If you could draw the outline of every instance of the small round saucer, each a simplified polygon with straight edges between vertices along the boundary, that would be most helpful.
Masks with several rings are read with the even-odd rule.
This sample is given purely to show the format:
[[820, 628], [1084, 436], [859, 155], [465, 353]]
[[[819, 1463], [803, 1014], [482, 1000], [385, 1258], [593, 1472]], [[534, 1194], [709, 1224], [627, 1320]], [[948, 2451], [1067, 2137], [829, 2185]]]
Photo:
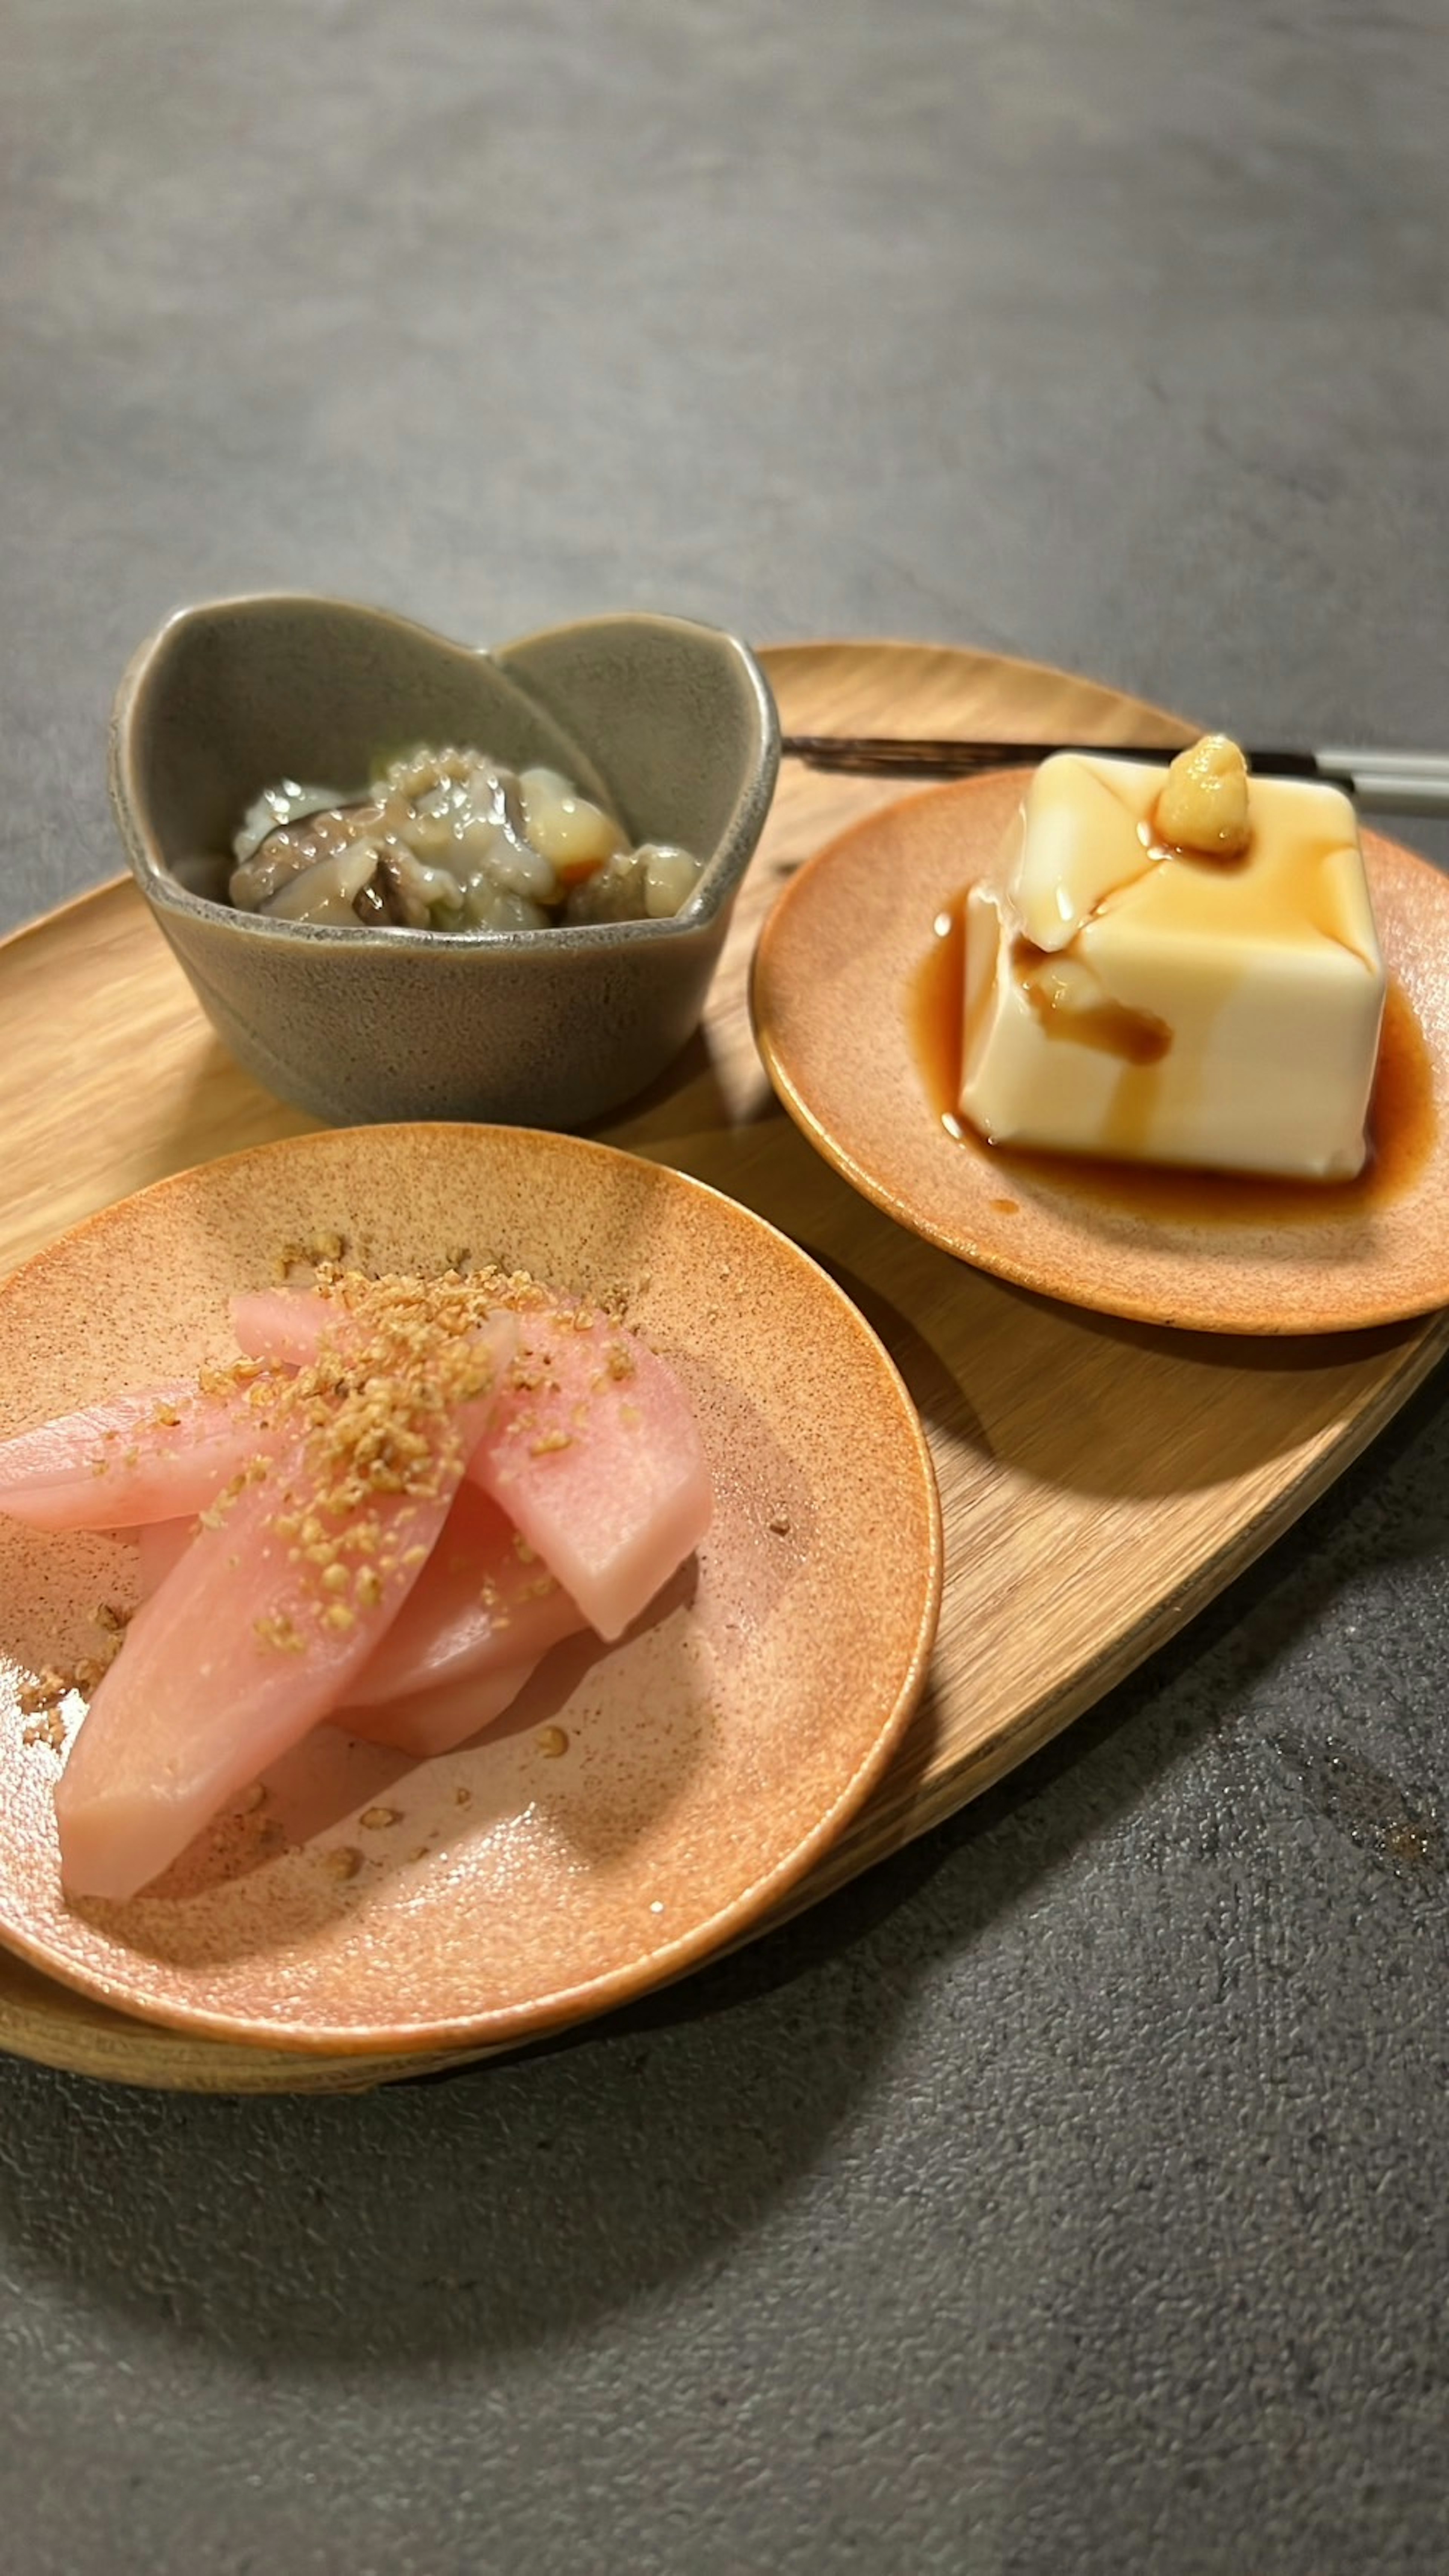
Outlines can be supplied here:
[[515, 1129], [421, 1125], [310, 1134], [186, 1172], [88, 1219], [0, 1287], [0, 1436], [127, 1385], [170, 1378], [228, 1350], [230, 1294], [275, 1279], [282, 1248], [344, 1242], [346, 1257], [374, 1270], [437, 1271], [465, 1258], [521, 1268], [625, 1313], [675, 1367], [689, 1393], [714, 1478], [715, 1520], [697, 1555], [616, 1648], [576, 1639], [555, 1650], [499, 1725], [448, 1756], [416, 1764], [322, 1726], [267, 1779], [264, 1796], [202, 1835], [165, 1879], [126, 1904], [68, 1901], [60, 1883], [52, 1793], [62, 1751], [25, 1715], [25, 1683], [95, 1652], [97, 1604], [123, 1602], [131, 1551], [116, 1539], [50, 1536], [0, 1518], [0, 1939], [53, 1976], [123, 2011], [197, 2033], [287, 2050], [392, 2054], [521, 2040], [626, 2000], [742, 1934], [821, 1853], [879, 1778], [922, 1690], [939, 1610], [942, 1538], [934, 1475], [919, 1419], [891, 1362], [858, 1311], [812, 1261], [752, 1213], [687, 1177], [596, 1143]]
[[1449, 1302], [1449, 883], [1429, 863], [1369, 832], [1362, 836], [1372, 898], [1392, 988], [1376, 1110], [1380, 1155], [1360, 1181], [1333, 1187], [1262, 1183], [1005, 1152], [944, 1126], [919, 1058], [912, 1008], [932, 945], [932, 921], [992, 866], [1022, 789], [1021, 774], [996, 774], [912, 795], [872, 815], [819, 853], [781, 894], [763, 929], [754, 964], [752, 1002], [757, 1039], [778, 1094], [805, 1134], [852, 1185], [904, 1225], [976, 1267], [1071, 1304], [1158, 1325], [1252, 1335], [1331, 1333], [1395, 1322]]

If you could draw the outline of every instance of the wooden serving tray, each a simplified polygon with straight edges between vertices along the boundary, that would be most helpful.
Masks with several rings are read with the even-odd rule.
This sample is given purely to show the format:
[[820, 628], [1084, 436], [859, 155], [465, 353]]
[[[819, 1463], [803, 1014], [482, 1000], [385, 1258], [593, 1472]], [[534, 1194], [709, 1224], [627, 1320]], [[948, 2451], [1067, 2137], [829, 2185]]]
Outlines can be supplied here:
[[[787, 764], [763, 844], [741, 898], [703, 1032], [657, 1090], [600, 1132], [728, 1191], [808, 1247], [854, 1296], [892, 1351], [924, 1416], [941, 1485], [947, 1556], [946, 1599], [930, 1687], [894, 1766], [857, 1821], [770, 1921], [802, 1908], [963, 1805], [1046, 1741], [1163, 1641], [1297, 1516], [1391, 1417], [1449, 1344], [1449, 1314], [1356, 1337], [1261, 1343], [1163, 1333], [1050, 1304], [956, 1263], [865, 1204], [819, 1159], [773, 1101], [750, 1035], [745, 991], [749, 958], [762, 916], [792, 868], [835, 832], [900, 792], [891, 782], [820, 778]], [[2, 1271], [96, 1208], [180, 1168], [308, 1126], [239, 1073], [214, 1036], [128, 879], [107, 884], [0, 943], [0, 1066], [11, 1105], [0, 1248]], [[764, 655], [786, 729], [1173, 742], [1187, 729], [1135, 700], [1036, 666], [950, 648], [884, 643], [778, 647]], [[123, 2018], [0, 1954], [0, 2047], [46, 2064], [140, 2084], [225, 2091], [354, 2090], [457, 2059], [304, 2057], [202, 2041]]]

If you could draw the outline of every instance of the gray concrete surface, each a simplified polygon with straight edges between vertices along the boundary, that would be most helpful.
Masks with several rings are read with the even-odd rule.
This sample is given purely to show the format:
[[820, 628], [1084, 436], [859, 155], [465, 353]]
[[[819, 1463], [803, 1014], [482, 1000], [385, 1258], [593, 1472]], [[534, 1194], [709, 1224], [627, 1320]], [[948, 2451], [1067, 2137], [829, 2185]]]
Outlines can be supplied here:
[[[1449, 2566], [1445, 2058], [1449, 1405], [1431, 1389], [1337, 1492], [1178, 1646], [985, 1805], [792, 1930], [637, 2016], [551, 2054], [367, 2101], [256, 2106], [111, 2095], [11, 2064], [0, 2069], [0, 2556], [6, 2576], [435, 2571], [968, 2571], [968, 2576], [1393, 2576]], [[112, 868], [99, 727], [122, 658], [168, 605], [200, 593], [294, 581], [394, 601], [452, 632], [499, 636], [570, 611], [657, 601], [775, 635], [881, 631], [981, 640], [1098, 671], [1252, 734], [1446, 736], [1446, 9], [1427, 0], [958, 0], [521, 0], [252, 0], [12, 0], [1, 21], [0, 921], [12, 922]]]

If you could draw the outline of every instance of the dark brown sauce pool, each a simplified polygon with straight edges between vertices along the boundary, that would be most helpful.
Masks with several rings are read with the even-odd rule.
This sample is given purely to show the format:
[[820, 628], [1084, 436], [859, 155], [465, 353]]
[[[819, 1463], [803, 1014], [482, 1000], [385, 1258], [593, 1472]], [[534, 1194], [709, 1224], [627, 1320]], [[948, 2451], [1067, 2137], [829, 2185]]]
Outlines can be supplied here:
[[[1369, 1156], [1363, 1172], [1351, 1183], [1320, 1184], [989, 1148], [1004, 1181], [1040, 1182], [1100, 1208], [1153, 1220], [1200, 1226], [1206, 1222], [1261, 1228], [1366, 1215], [1408, 1192], [1432, 1150], [1436, 1125], [1431, 1059], [1408, 999], [1399, 986], [1390, 980], [1369, 1119]], [[965, 894], [938, 913], [934, 937], [912, 984], [909, 1021], [913, 1052], [930, 1106], [951, 1134], [961, 1135], [957, 1114], [962, 1071]], [[1003, 1214], [1016, 1211], [1004, 1197], [991, 1203]]]

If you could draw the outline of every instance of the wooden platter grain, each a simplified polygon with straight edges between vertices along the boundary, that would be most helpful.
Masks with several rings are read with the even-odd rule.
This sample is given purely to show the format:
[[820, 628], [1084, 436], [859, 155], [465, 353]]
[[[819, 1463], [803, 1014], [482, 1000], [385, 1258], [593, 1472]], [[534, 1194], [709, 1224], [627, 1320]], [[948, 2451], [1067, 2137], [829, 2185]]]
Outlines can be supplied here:
[[[821, 778], [787, 764], [767, 832], [740, 900], [703, 1031], [663, 1083], [600, 1133], [728, 1191], [800, 1241], [852, 1295], [886, 1342], [923, 1415], [939, 1479], [946, 1543], [946, 1594], [931, 1682], [897, 1757], [854, 1824], [757, 1930], [799, 1911], [974, 1798], [1081, 1713], [1257, 1556], [1373, 1438], [1449, 1347], [1449, 1314], [1367, 1334], [1264, 1343], [1169, 1333], [1061, 1307], [959, 1264], [865, 1202], [817, 1156], [775, 1102], [749, 1032], [747, 966], [762, 919], [782, 884], [825, 840], [901, 792], [894, 781]], [[116, 880], [0, 942], [0, 1058], [12, 1104], [0, 1232], [0, 1272], [88, 1213], [173, 1171], [310, 1125], [241, 1075], [215, 1038], [128, 880]], [[787, 731], [950, 733], [1175, 743], [1192, 729], [1162, 712], [1096, 684], [997, 655], [901, 642], [779, 646], [763, 655]], [[462, 2057], [318, 2058], [230, 2045], [129, 2020], [0, 1953], [0, 2047], [44, 2064], [140, 2085], [225, 2092], [349, 2090], [465, 2061]]]

